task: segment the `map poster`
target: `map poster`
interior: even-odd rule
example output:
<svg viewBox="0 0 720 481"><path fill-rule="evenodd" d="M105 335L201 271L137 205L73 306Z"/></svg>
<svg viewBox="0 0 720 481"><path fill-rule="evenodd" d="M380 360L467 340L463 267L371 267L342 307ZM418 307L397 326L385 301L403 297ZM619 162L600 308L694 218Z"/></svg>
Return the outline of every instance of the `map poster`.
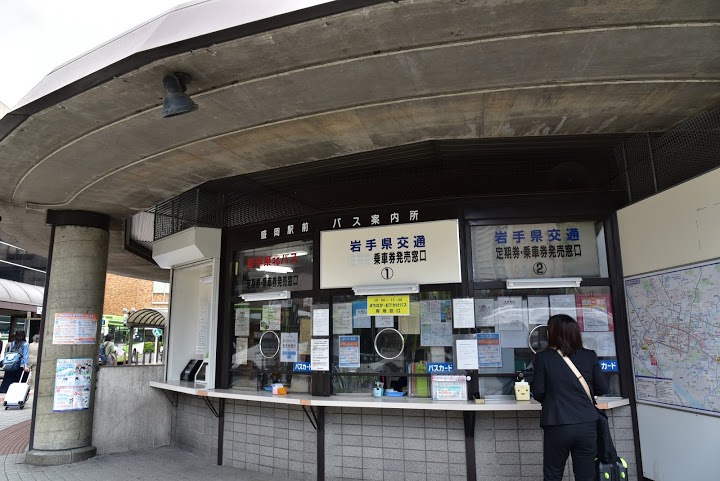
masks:
<svg viewBox="0 0 720 481"><path fill-rule="evenodd" d="M720 261L709 262L632 277L625 279L626 303L632 361L638 402L655 404L705 414L720 415L720 392L717 387L720 383L720 297Z"/></svg>
<svg viewBox="0 0 720 481"><path fill-rule="evenodd" d="M84 358L82 359L57 359L53 403L53 411L63 411L82 410L89 409L90 405L90 391L92 374L93 358Z"/></svg>
<svg viewBox="0 0 720 481"><path fill-rule="evenodd" d="M98 316L94 314L82 313L55 313L52 344L70 344L74 345L83 344L96 344L97 324Z"/></svg>

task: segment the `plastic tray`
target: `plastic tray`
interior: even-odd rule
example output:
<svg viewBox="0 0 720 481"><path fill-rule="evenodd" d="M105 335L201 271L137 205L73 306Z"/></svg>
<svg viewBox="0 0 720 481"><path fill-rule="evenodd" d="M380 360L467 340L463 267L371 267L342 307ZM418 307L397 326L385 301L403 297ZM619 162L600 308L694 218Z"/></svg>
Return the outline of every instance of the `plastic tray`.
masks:
<svg viewBox="0 0 720 481"><path fill-rule="evenodd" d="M401 397L405 395L407 393L403 392L391 391L386 391L385 394L386 396L391 397Z"/></svg>

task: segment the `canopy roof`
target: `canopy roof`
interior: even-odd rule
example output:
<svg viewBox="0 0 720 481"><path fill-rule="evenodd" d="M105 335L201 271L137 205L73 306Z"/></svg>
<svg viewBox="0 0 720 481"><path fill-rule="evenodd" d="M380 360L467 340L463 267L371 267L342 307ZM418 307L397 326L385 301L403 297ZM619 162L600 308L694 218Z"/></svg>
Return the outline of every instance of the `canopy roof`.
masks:
<svg viewBox="0 0 720 481"><path fill-rule="evenodd" d="M48 209L90 210L112 217L108 267L111 272L166 281L167 273L123 249L123 220L210 180L379 150L432 140L663 132L702 111L720 106L720 3L716 0L667 0L586 2L579 6L575 0L524 0L495 2L343 0L279 0L274 2L217 0L192 2L174 9L56 69L0 120L0 230L32 252L47 252L51 234L45 218ZM162 119L163 76L181 71L193 76L187 92L200 107L193 114Z"/></svg>
<svg viewBox="0 0 720 481"><path fill-rule="evenodd" d="M162 327L165 327L165 324L167 316L167 309L142 309L129 316L127 323L130 326Z"/></svg>
<svg viewBox="0 0 720 481"><path fill-rule="evenodd" d="M43 306L44 288L36 286L4 279L0 279L0 309L16 310L21 311L35 310L35 308Z"/></svg>

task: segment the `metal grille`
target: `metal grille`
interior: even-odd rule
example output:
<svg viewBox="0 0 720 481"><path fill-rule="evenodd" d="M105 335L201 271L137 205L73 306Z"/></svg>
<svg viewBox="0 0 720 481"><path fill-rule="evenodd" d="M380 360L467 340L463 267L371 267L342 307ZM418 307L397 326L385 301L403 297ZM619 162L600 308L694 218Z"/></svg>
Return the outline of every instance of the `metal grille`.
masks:
<svg viewBox="0 0 720 481"><path fill-rule="evenodd" d="M489 195L581 191L606 191L612 188L611 181L620 172L614 162L613 148L624 138L620 136L576 136L482 140L453 140L431 141L352 155L211 181L159 205L155 210L155 240L193 226L230 227L267 222L279 219L410 202L470 198Z"/></svg>
<svg viewBox="0 0 720 481"><path fill-rule="evenodd" d="M612 183L616 186L624 182L629 185L629 202L636 202L697 176L707 172L720 166L720 109L715 109L698 115L685 121L671 130L659 136L644 134L637 135L621 143L615 150L615 154L620 174Z"/></svg>
<svg viewBox="0 0 720 481"><path fill-rule="evenodd" d="M200 188L195 188L176 197L158 205L150 211L154 214L154 241L194 226L222 228L222 213L223 199L221 194L204 191Z"/></svg>

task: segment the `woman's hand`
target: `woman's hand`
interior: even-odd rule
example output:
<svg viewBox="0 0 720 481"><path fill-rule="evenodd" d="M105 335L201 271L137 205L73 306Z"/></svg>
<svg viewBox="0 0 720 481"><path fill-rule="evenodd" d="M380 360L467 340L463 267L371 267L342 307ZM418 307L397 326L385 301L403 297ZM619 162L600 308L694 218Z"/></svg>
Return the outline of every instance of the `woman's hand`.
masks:
<svg viewBox="0 0 720 481"><path fill-rule="evenodd" d="M30 372L30 368L27 366L23 366L24 373L25 372Z"/></svg>

